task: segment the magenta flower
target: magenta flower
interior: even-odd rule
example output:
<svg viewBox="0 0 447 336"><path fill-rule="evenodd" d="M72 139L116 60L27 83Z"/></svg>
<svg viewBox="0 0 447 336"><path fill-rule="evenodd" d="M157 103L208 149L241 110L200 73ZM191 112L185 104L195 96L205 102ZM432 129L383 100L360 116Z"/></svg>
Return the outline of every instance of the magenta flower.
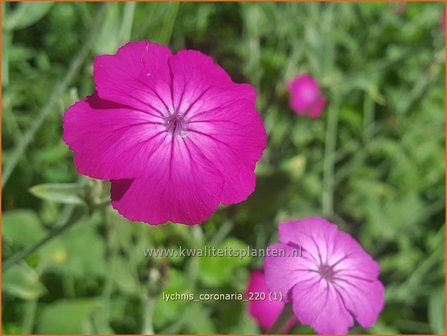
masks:
<svg viewBox="0 0 447 336"><path fill-rule="evenodd" d="M292 109L298 114L307 115L315 119L320 117L323 110L326 105L326 99L322 95L318 84L313 77L307 74L298 75L298 76L286 86L290 94L290 98L289 103Z"/></svg>
<svg viewBox="0 0 447 336"><path fill-rule="evenodd" d="M219 203L230 204L242 202L255 190L255 165L260 158L266 145L266 135L261 118L255 109L255 91L249 84L235 84L225 71L209 57L197 51L183 50L173 55L167 47L146 41L127 43L119 49L116 55L97 56L94 62L94 80L97 93L76 103L66 111L63 122L64 140L75 154L74 162L79 172L90 177L112 181L111 196L113 207L128 219L156 224L170 221L187 224L203 223L217 208Z"/></svg>
<svg viewBox="0 0 447 336"><path fill-rule="evenodd" d="M315 217L282 223L279 227L279 243L272 245L268 248L277 250L280 257L276 257L267 255L265 262L265 273L267 286L270 291L280 291L292 304L294 313L300 323L310 325L319 333L326 334L346 334L356 319L363 328L372 327L384 305L384 287L378 279L379 266L350 235L338 230L336 225L329 222L322 218ZM299 246L303 255L297 258L293 251ZM283 256L278 252L283 249Z"/></svg>
<svg viewBox="0 0 447 336"><path fill-rule="evenodd" d="M279 300L269 300L269 294L270 292L267 288L265 281L265 277L263 272L259 270L254 270L251 274L245 295L248 302L248 307L250 315L256 320L262 329L266 330L271 328L280 314L284 306L283 302Z"/></svg>

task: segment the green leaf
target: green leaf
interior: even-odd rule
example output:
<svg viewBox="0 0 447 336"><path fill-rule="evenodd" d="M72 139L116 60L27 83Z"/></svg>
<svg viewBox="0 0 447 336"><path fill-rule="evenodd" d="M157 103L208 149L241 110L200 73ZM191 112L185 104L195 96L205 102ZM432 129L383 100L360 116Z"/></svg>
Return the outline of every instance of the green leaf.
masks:
<svg viewBox="0 0 447 336"><path fill-rule="evenodd" d="M85 204L80 195L81 190L82 190L80 185L75 183L71 183L61 184L57 183L53 184L41 184L30 188L30 192L35 196L42 199L59 203L68 204L73 204L78 205Z"/></svg>
<svg viewBox="0 0 447 336"><path fill-rule="evenodd" d="M16 9L10 14L6 18L4 26L5 30L13 30L22 29L30 26L42 19L49 11L54 3L48 2L40 2L38 3L19 3Z"/></svg>
<svg viewBox="0 0 447 336"><path fill-rule="evenodd" d="M201 303L197 302L193 302L188 308L185 312L185 319L187 322L186 330L187 328L187 333L196 334L215 334L216 332L214 325L210 318L209 313Z"/></svg>
<svg viewBox="0 0 447 336"><path fill-rule="evenodd" d="M249 316L247 307L243 307L245 308L240 317L239 318L239 322L230 329L229 332L231 334L260 334L260 330L258 325L256 321L253 317Z"/></svg>
<svg viewBox="0 0 447 336"><path fill-rule="evenodd" d="M52 271L78 278L82 278L86 276L103 276L105 273L105 247L104 240L97 232L97 226L100 220L99 213L95 213L92 217L87 220L83 219L78 223L74 224L72 228L62 236L56 238L41 248L39 253L42 259L44 259L46 264Z"/></svg>
<svg viewBox="0 0 447 336"><path fill-rule="evenodd" d="M180 5L180 2L171 2L173 3L169 3L169 7L166 11L164 21L162 27L162 31L161 31L158 39L161 43L166 44L168 44L171 37L174 26L179 9Z"/></svg>
<svg viewBox="0 0 447 336"><path fill-rule="evenodd" d="M395 328L384 323L383 321L379 320L378 320L375 325L368 329L372 334L399 334L399 331Z"/></svg>
<svg viewBox="0 0 447 336"><path fill-rule="evenodd" d="M43 285L39 280L39 276L35 270L24 263L13 266L11 269L10 269L4 273L3 278L2 285L2 289L7 292L16 297L27 300L31 300L36 299L46 293L46 289Z"/></svg>
<svg viewBox="0 0 447 336"><path fill-rule="evenodd" d="M204 284L211 287L221 286L229 282L233 273L238 267L250 264L251 257L249 254L248 245L242 241L232 238L228 238L224 243L217 247L217 251L227 251L227 255L222 257L218 256L202 257L200 259L200 270L199 277ZM233 250L233 256L228 256L230 248ZM239 256L234 256L237 250L238 251ZM246 253L245 257L241 256L242 253Z"/></svg>
<svg viewBox="0 0 447 336"><path fill-rule="evenodd" d="M157 299L155 304L154 317L154 324L156 328L161 328L166 326L172 323L175 323L182 314L182 310L185 305L189 301L177 300L170 300L168 301L163 299L161 294ZM168 281L165 288L164 287L163 293L167 295L176 293L185 294L188 292L185 289L187 286L185 277L183 273L178 271L174 269L169 269L167 277L168 277Z"/></svg>
<svg viewBox="0 0 447 336"><path fill-rule="evenodd" d="M112 270L110 276L112 276L118 288L119 288L125 293L130 295L134 295L139 293L139 285L134 272L133 271L131 265L128 260L120 256L115 256L112 260Z"/></svg>
<svg viewBox="0 0 447 336"><path fill-rule="evenodd" d="M107 5L105 13L105 17L102 24L95 43L94 48L95 53L101 54L106 53L114 53L119 46L119 31L121 18L120 15L121 8L118 3L111 3Z"/></svg>
<svg viewBox="0 0 447 336"><path fill-rule="evenodd" d="M306 167L306 157L302 155L299 154L283 160L280 165L281 169L282 170L288 174L292 179L297 180L304 174Z"/></svg>
<svg viewBox="0 0 447 336"><path fill-rule="evenodd" d="M26 246L31 244L42 238L46 232L41 226L40 221L36 213L31 210L12 210L4 213L2 219L3 223L2 230L2 235L5 241L22 246Z"/></svg>
<svg viewBox="0 0 447 336"><path fill-rule="evenodd" d="M428 307L428 319L433 333L438 334L446 334L445 315L445 288L439 287L438 289L433 291L429 298Z"/></svg>
<svg viewBox="0 0 447 336"><path fill-rule="evenodd" d="M44 308L38 322L38 332L45 334L79 334L88 332L87 326L89 325L89 315L99 306L98 299L94 298L92 299L73 299L69 300L65 299L54 302Z"/></svg>

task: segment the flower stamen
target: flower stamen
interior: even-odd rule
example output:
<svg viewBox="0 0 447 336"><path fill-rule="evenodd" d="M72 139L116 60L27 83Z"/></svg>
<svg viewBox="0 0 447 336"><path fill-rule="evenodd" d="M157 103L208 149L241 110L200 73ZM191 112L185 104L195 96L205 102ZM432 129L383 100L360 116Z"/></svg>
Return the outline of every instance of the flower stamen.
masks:
<svg viewBox="0 0 447 336"><path fill-rule="evenodd" d="M318 271L322 278L329 282L333 282L334 280L335 273L332 266L325 264L320 266Z"/></svg>
<svg viewBox="0 0 447 336"><path fill-rule="evenodd" d="M165 119L164 126L165 124L166 130L167 132L173 136L178 135L184 139L187 137L187 121L182 114L175 112L173 112L168 115Z"/></svg>

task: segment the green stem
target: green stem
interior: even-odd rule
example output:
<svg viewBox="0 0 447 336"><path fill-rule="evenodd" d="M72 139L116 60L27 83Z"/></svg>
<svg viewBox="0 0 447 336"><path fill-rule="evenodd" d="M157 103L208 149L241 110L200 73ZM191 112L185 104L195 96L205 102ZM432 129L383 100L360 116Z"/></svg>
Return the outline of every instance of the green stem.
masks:
<svg viewBox="0 0 447 336"><path fill-rule="evenodd" d="M5 87L8 85L9 81L9 58L8 56L10 48L8 47L11 45L12 35L10 31L3 28L2 33L2 86ZM5 22L6 12L7 11L5 3L1 3L2 9L2 18L3 22Z"/></svg>
<svg viewBox="0 0 447 336"><path fill-rule="evenodd" d="M200 261L197 256L193 256L189 261L187 268L188 272L188 287L191 292L194 292L196 287L199 272L200 268ZM193 238L192 243L192 248L199 248L203 247L203 233L202 228L198 225L192 226L192 234Z"/></svg>
<svg viewBox="0 0 447 336"><path fill-rule="evenodd" d="M171 39L173 29L176 19L180 4L180 2L173 2L169 4L169 6L166 15L164 19L162 31L161 31L159 39L162 44L168 44L170 39Z"/></svg>
<svg viewBox="0 0 447 336"><path fill-rule="evenodd" d="M401 286L402 288L406 285L414 286L415 287L423 282L424 277L428 272L434 265L442 260L442 255L444 255L445 245L441 242L438 246L436 250L421 263L419 265L412 273L410 277L405 280Z"/></svg>
<svg viewBox="0 0 447 336"><path fill-rule="evenodd" d="M414 85L410 92L406 95L406 99L400 100L396 107L396 115L400 116L405 114L415 102L419 100L433 79L434 80L438 75L438 74L442 67L441 67L445 53L444 49L435 54L434 60L430 61L428 65L429 71L423 71L420 76L416 80Z"/></svg>
<svg viewBox="0 0 447 336"><path fill-rule="evenodd" d="M55 105L59 101L61 96L66 92L73 79L78 75L80 68L87 56L92 46L94 41L103 16L105 6L102 4L99 10L93 26L83 46L79 52L70 63L68 70L65 76L54 89L46 105L42 109L30 128L27 131L14 150L3 171L2 180L2 188L5 186L20 159L25 152L37 132L54 109Z"/></svg>
<svg viewBox="0 0 447 336"><path fill-rule="evenodd" d="M333 214L333 204L334 182L334 176L335 154L336 150L337 134L339 107L337 103L333 102L328 110L328 120L326 132L325 147L323 170L323 181L322 204L322 208L324 216L331 217Z"/></svg>
<svg viewBox="0 0 447 336"><path fill-rule="evenodd" d="M150 295L146 295L145 298L144 302L143 317L143 325L142 334L154 334L153 323L153 319L154 305L155 301L153 297Z"/></svg>
<svg viewBox="0 0 447 336"><path fill-rule="evenodd" d="M102 294L103 305L102 309L103 313L103 325L110 329L110 312L111 298L113 290L113 259L116 253L116 251L113 240L113 228L111 224L107 220L107 213L106 215L107 208L103 207L101 211L102 219L104 223L104 227L106 234L106 264L107 272L108 276L105 277L105 281Z"/></svg>
<svg viewBox="0 0 447 336"><path fill-rule="evenodd" d="M23 320L23 326L22 333L25 334L31 334L33 333L35 318L37 307L38 300L37 299L33 299L31 300L26 302L25 308L25 312Z"/></svg>
<svg viewBox="0 0 447 336"><path fill-rule="evenodd" d="M120 43L124 43L130 40L131 37L133 21L136 4L135 2L129 2L125 4L121 26L119 35L120 37Z"/></svg>
<svg viewBox="0 0 447 336"><path fill-rule="evenodd" d="M215 245L219 244L224 241L224 240L228 235L230 233L234 226L234 222L232 219L228 219L221 225L210 241L210 244Z"/></svg>
<svg viewBox="0 0 447 336"><path fill-rule="evenodd" d="M365 93L364 96L364 105L363 134L363 139L366 144L369 140L370 140L373 133L375 116L375 107L374 103L367 93Z"/></svg>

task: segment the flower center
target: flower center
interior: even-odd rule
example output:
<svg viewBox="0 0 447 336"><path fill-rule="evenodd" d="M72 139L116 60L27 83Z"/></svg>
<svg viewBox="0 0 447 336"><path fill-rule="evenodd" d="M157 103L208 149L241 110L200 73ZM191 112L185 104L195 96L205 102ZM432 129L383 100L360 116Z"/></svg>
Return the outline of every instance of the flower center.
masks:
<svg viewBox="0 0 447 336"><path fill-rule="evenodd" d="M335 274L332 267L326 264L319 266L319 274L322 275L320 276L326 280L326 281L331 282L334 280L334 276Z"/></svg>
<svg viewBox="0 0 447 336"><path fill-rule="evenodd" d="M175 112L164 118L164 124L168 133L172 135L172 136L177 135L181 136L182 138L186 138L187 136L187 121L182 114Z"/></svg>

